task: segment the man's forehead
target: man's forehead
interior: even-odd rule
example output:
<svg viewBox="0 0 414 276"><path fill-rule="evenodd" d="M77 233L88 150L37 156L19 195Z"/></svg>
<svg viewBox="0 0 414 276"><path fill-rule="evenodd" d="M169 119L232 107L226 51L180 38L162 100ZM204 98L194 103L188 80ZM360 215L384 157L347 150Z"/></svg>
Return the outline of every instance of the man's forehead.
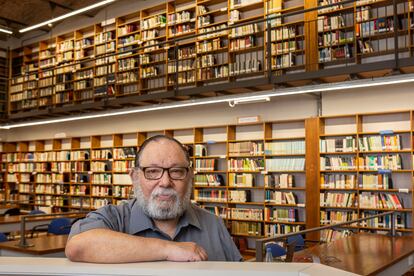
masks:
<svg viewBox="0 0 414 276"><path fill-rule="evenodd" d="M176 160L186 159L182 147L175 142L167 139L160 139L162 140L158 140L152 141L146 145L141 154L141 160L144 159L153 159L153 157L156 157L157 159L162 158L173 158Z"/></svg>

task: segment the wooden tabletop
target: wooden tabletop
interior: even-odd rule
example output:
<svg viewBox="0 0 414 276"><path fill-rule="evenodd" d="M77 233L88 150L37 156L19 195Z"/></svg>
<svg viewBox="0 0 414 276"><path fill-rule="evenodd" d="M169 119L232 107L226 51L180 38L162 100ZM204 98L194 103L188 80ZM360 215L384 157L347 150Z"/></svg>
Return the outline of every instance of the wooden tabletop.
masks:
<svg viewBox="0 0 414 276"><path fill-rule="evenodd" d="M361 233L328 243L315 246L295 253L293 261L299 262L304 261L309 261L312 255L319 257L321 263L333 267L358 274L363 275L375 275L388 267L414 252L414 237L410 236L398 237L392 237L381 235Z"/></svg>
<svg viewBox="0 0 414 276"><path fill-rule="evenodd" d="M19 240L15 241L11 241L0 243L0 250L7 250L25 253L27 254L40 255L64 251L68 237L68 235L45 235L47 236L42 236L35 238L27 239L28 244L32 244L35 246L24 248L18 247Z"/></svg>
<svg viewBox="0 0 414 276"><path fill-rule="evenodd" d="M73 214L67 215L63 214L60 216L55 216L57 215L51 216L41 216L37 217L36 215L25 215L26 216L26 220L27 222L32 221L51 221L52 219L64 217L72 219L77 217L84 216L84 214ZM15 216L0 216L0 224L16 223L21 221L21 219L23 215L17 215Z"/></svg>

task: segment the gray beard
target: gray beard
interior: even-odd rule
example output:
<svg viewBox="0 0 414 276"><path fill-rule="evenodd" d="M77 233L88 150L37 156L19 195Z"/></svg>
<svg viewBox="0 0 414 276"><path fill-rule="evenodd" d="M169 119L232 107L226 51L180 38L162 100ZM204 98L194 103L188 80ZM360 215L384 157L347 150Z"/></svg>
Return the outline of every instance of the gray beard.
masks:
<svg viewBox="0 0 414 276"><path fill-rule="evenodd" d="M181 217L188 207L190 202L192 187L191 183L188 184L188 188L183 198L181 200L175 190L171 188L155 188L148 199L145 198L142 192L141 185L137 183L134 189L134 193L138 204L142 209L147 216L155 220L170 220L175 219ZM168 202L164 202L160 203L155 199L156 194L161 193L166 193L172 195L173 201L172 203Z"/></svg>

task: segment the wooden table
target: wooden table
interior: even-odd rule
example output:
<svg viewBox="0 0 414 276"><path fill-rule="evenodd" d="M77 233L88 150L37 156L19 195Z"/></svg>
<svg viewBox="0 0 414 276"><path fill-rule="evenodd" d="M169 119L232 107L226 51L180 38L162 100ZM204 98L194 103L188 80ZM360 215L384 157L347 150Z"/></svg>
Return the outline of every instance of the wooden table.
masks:
<svg viewBox="0 0 414 276"><path fill-rule="evenodd" d="M28 244L33 244L33 247L22 248L18 246L20 240L11 241L0 243L0 256L25 256L60 257L65 257L64 252L68 236L69 235L46 235L35 238L27 239Z"/></svg>
<svg viewBox="0 0 414 276"><path fill-rule="evenodd" d="M295 253L293 262L310 261L313 256L319 257L320 263L343 270L362 275L401 275L409 270L414 266L414 237L410 236L398 237L392 237L374 234L360 233L328 243L312 247Z"/></svg>
<svg viewBox="0 0 414 276"><path fill-rule="evenodd" d="M6 233L20 230L20 224L22 215L18 215L20 216L16 216L0 217L0 232L6 232ZM57 217L32 217L34 218L26 219L26 230L31 230L34 226L51 223L50 222L51 220Z"/></svg>

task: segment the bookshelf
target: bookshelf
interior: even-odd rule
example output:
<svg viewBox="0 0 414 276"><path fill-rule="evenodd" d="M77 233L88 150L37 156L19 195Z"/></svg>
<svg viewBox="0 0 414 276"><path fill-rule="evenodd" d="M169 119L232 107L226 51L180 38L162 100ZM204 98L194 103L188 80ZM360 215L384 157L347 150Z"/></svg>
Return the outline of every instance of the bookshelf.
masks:
<svg viewBox="0 0 414 276"><path fill-rule="evenodd" d="M169 1L95 24L12 50L10 55L11 65L9 87L9 114L49 108L62 108L70 104L90 103L123 97L175 91L181 88L189 89L249 79L276 76L372 63L378 61L412 57L414 41L413 30L413 1L397 1L395 20L392 1L358 1L333 7L323 7L338 2L331 0L196 0ZM307 8L322 7L317 11L302 13Z"/></svg>
<svg viewBox="0 0 414 276"><path fill-rule="evenodd" d="M167 12L173 10L171 4L164 3L157 6L142 10L141 13L141 39L143 48L142 53L140 56L140 69L141 91L145 93L162 90L166 86L167 74L167 59L166 46L158 45L156 44L164 42L167 40ZM170 8L167 10L167 6Z"/></svg>
<svg viewBox="0 0 414 276"><path fill-rule="evenodd" d="M398 210L396 221L397 233L412 232L412 174L413 170L412 151L412 113L403 111L383 114L360 114L347 116L329 117L321 117L320 122L320 210L320 223L323 225L335 222L348 220L352 218L360 218L388 210ZM390 227L390 222L386 220L377 220L353 225L344 231L383 231ZM333 232L321 235L323 239L329 239L336 236Z"/></svg>
<svg viewBox="0 0 414 276"><path fill-rule="evenodd" d="M116 79L117 90L117 95L128 95L137 93L140 89L139 76L139 52L138 47L140 43L141 36L140 27L140 11L132 14L122 17L116 19L117 41L117 51L122 54L117 56L117 66L116 70L117 74Z"/></svg>
<svg viewBox="0 0 414 276"><path fill-rule="evenodd" d="M396 111L385 113L356 114L237 125L222 125L111 134L34 141L6 142L2 144L1 165L2 185L0 191L0 197L9 200L20 200L23 208L29 210L35 207L49 208L55 212L83 209L92 210L109 203L116 204L131 197L133 190L127 171L134 166L135 152L147 138L162 134L175 138L189 148L194 170L193 198L200 206L224 219L236 241L247 252L254 247L255 238L270 236L362 217L390 210L397 210L397 233L404 235L412 233L413 203L413 167L414 111ZM321 239L325 241L357 231L370 231L385 232L390 222L378 220L371 223L361 223L342 228L339 232L326 231L316 236L306 236L310 239Z"/></svg>
<svg viewBox="0 0 414 276"><path fill-rule="evenodd" d="M82 29L76 30L75 33L75 57L76 69L74 73L73 83L74 95L74 102L77 103L89 101L93 100L94 82L93 84L94 72L95 57L94 48L94 43L95 39L94 34L94 26L93 26Z"/></svg>

